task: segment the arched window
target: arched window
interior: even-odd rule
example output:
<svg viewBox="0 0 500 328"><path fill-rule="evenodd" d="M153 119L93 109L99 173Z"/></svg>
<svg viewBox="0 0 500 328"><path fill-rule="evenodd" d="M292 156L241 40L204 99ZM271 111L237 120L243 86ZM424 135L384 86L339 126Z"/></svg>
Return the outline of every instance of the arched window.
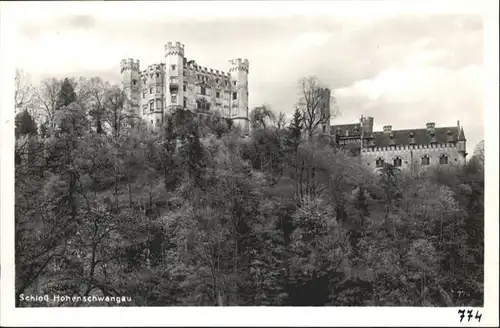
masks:
<svg viewBox="0 0 500 328"><path fill-rule="evenodd" d="M394 157L393 163L395 167L401 167L402 165L402 160L399 156L395 158Z"/></svg>
<svg viewBox="0 0 500 328"><path fill-rule="evenodd" d="M430 157L428 155L424 155L421 159L421 165L426 166L426 165L430 165Z"/></svg>
<svg viewBox="0 0 500 328"><path fill-rule="evenodd" d="M443 165L448 164L448 156L444 154L442 154L439 159L439 164Z"/></svg>
<svg viewBox="0 0 500 328"><path fill-rule="evenodd" d="M383 167L385 162L383 158L378 158L376 161L376 166L377 168L382 167Z"/></svg>

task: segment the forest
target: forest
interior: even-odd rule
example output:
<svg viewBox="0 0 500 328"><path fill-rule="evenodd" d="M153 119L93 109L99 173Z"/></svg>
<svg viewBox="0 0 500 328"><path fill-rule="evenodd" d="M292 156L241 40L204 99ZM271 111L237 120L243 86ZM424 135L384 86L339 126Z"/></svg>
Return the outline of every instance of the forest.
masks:
<svg viewBox="0 0 500 328"><path fill-rule="evenodd" d="M484 146L480 142L464 166L438 166L413 176L388 164L377 174L362 165L359 159L305 128L314 125L306 110L296 107L291 121L264 105L251 110L252 135L245 136L221 115L202 116L180 109L166 116L163 129L153 132L125 106L128 100L123 91L99 78L45 79L36 88L28 83L23 72L16 73L15 222L15 240L16 306L442 306L483 306L484 271ZM119 303L104 300L93 302L23 302L20 296L30 294L130 297L131 301Z"/></svg>

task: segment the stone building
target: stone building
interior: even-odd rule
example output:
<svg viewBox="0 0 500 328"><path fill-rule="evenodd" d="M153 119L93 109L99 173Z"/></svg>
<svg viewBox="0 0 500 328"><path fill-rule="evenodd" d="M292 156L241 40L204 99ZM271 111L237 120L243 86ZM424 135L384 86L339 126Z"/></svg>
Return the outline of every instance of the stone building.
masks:
<svg viewBox="0 0 500 328"><path fill-rule="evenodd" d="M384 166L385 162L405 170L416 172L433 165L460 165L466 162L466 140L463 129L457 121L457 126L435 127L435 123L427 123L425 128L421 128L402 130L393 130L391 125L384 126L382 131L373 131L374 117L362 117L360 123L331 126L331 132L335 139L335 143L339 146L348 149L354 154L360 156L364 164L376 170Z"/></svg>
<svg viewBox="0 0 500 328"><path fill-rule="evenodd" d="M193 60L188 60L185 56L185 46L179 42L168 42L164 47L164 62L150 65L141 72L139 60L125 59L121 61L121 83L124 91L130 101L127 106L140 116L154 128L161 126L167 114L178 108L186 109L201 116L212 115L218 111L222 117L232 119L234 126L239 126L245 133L249 133L248 113L248 82L249 64L248 60L239 58L230 61L230 67L227 72L201 66Z"/></svg>

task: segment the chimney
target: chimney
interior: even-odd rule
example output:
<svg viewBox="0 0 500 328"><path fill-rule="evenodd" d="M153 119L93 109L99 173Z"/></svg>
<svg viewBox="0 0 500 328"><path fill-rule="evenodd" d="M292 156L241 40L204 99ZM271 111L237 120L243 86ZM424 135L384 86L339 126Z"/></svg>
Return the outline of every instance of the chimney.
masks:
<svg viewBox="0 0 500 328"><path fill-rule="evenodd" d="M433 122L428 122L430 123L426 123L426 128L428 131L432 131L435 130L435 123Z"/></svg>
<svg viewBox="0 0 500 328"><path fill-rule="evenodd" d="M387 125L383 127L383 132L386 133L391 133L392 129L392 126L391 125Z"/></svg>

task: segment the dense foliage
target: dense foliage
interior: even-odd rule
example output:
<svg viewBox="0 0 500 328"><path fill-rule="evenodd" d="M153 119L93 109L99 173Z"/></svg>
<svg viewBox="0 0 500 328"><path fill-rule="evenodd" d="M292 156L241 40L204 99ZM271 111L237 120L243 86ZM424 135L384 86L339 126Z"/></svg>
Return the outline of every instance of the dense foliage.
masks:
<svg viewBox="0 0 500 328"><path fill-rule="evenodd" d="M49 114L36 122L25 109L16 121L16 211L16 304L23 306L41 305L19 301L21 294L128 296L132 299L119 305L144 306L191 305L241 305L436 306L483 305L484 203L483 161L473 156L465 167L436 168L412 177L388 165L377 175L362 166L359 159L316 139L303 140L302 114L297 110L287 127L269 108L261 107L252 113L252 135L244 138L224 119L217 116L203 119L181 109L167 116L163 130L154 133L124 111L123 93L98 79L62 80L46 80L37 97ZM113 305L117 302L77 303L67 302L52 305Z"/></svg>

